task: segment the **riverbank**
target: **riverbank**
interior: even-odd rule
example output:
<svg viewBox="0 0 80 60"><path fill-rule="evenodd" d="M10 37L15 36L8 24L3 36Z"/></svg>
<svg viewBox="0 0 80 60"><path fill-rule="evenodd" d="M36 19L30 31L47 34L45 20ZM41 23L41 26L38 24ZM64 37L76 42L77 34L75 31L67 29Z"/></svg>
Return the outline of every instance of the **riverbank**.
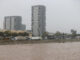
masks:
<svg viewBox="0 0 80 60"><path fill-rule="evenodd" d="M60 39L56 40L0 40L0 45L7 45L11 44L9 45L13 44L11 45L16 44L33 44L46 43L61 43L74 42L80 42L80 40L78 39L67 39L69 40L62 39L58 40Z"/></svg>

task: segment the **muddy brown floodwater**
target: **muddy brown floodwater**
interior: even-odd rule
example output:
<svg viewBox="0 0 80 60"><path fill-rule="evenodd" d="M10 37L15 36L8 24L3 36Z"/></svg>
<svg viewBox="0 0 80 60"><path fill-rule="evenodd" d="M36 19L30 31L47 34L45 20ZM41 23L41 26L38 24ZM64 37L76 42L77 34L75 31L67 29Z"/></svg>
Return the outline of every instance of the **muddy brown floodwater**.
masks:
<svg viewBox="0 0 80 60"><path fill-rule="evenodd" d="M80 60L80 42L77 42L73 43L52 43L38 44L22 44L20 45L21 44L17 45L1 45L0 48L0 60Z"/></svg>

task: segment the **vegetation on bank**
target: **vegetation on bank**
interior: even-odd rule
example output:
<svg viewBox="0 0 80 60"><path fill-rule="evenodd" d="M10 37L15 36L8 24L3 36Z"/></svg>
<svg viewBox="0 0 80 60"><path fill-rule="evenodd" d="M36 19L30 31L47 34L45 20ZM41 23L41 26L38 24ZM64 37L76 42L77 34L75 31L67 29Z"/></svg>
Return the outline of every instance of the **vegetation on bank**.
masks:
<svg viewBox="0 0 80 60"><path fill-rule="evenodd" d="M17 36L29 36L29 33L25 32L18 32L20 33L8 31L3 31L5 32L0 32L0 36L5 37L15 36L13 37Z"/></svg>
<svg viewBox="0 0 80 60"><path fill-rule="evenodd" d="M73 42L80 42L80 34L77 34L77 31L72 29L71 32L71 34L63 33L62 33L58 31L52 35L48 35L50 34L47 32L46 32L42 35L43 39L41 40L27 40L29 39L25 40L15 40L5 39L5 38L9 37L9 38L13 37L22 36L24 37L25 36L29 37L29 33L25 32L20 32L18 33L9 31L1 32L0 33L0 37L3 37L4 39L0 39L0 45L14 44L26 44L39 43L60 43ZM78 35L78 39L76 38ZM47 39L44 38L47 37Z"/></svg>

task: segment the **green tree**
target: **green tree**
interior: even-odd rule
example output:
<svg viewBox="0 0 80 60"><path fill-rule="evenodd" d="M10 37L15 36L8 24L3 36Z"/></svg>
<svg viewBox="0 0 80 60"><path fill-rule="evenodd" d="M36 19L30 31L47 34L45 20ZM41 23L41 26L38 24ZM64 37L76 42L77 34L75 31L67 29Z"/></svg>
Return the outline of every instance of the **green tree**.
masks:
<svg viewBox="0 0 80 60"><path fill-rule="evenodd" d="M54 34L57 36L61 36L62 35L61 32L58 31Z"/></svg>
<svg viewBox="0 0 80 60"><path fill-rule="evenodd" d="M44 38L48 36L48 32L44 32L42 35L42 38L44 39L46 39Z"/></svg>
<svg viewBox="0 0 80 60"><path fill-rule="evenodd" d="M25 32L21 33L18 33L18 36L29 36L29 33Z"/></svg>
<svg viewBox="0 0 80 60"><path fill-rule="evenodd" d="M16 32L12 33L11 32L11 36L15 36L13 37L18 36L18 33L14 33Z"/></svg>
<svg viewBox="0 0 80 60"><path fill-rule="evenodd" d="M9 31L5 31L4 34L5 37L7 37L11 36L11 32Z"/></svg>
<svg viewBox="0 0 80 60"><path fill-rule="evenodd" d="M63 36L64 34L58 31L53 35L57 37L56 38L60 39L65 38Z"/></svg>
<svg viewBox="0 0 80 60"><path fill-rule="evenodd" d="M77 35L77 31L72 29L71 30L72 35L71 33L72 38L75 38Z"/></svg>
<svg viewBox="0 0 80 60"><path fill-rule="evenodd" d="M4 36L4 33L2 32L0 32L0 36Z"/></svg>

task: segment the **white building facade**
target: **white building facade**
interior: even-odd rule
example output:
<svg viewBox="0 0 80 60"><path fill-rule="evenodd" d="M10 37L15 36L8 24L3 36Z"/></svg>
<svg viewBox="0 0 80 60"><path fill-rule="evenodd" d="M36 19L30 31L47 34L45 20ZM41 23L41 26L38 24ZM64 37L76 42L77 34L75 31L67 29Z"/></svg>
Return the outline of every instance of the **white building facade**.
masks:
<svg viewBox="0 0 80 60"><path fill-rule="evenodd" d="M35 36L42 36L45 31L46 33L46 7L42 5L35 5L37 6L32 6L32 35Z"/></svg>
<svg viewBox="0 0 80 60"><path fill-rule="evenodd" d="M4 29L7 30L21 30L22 21L22 17L20 16L6 16L4 20Z"/></svg>

